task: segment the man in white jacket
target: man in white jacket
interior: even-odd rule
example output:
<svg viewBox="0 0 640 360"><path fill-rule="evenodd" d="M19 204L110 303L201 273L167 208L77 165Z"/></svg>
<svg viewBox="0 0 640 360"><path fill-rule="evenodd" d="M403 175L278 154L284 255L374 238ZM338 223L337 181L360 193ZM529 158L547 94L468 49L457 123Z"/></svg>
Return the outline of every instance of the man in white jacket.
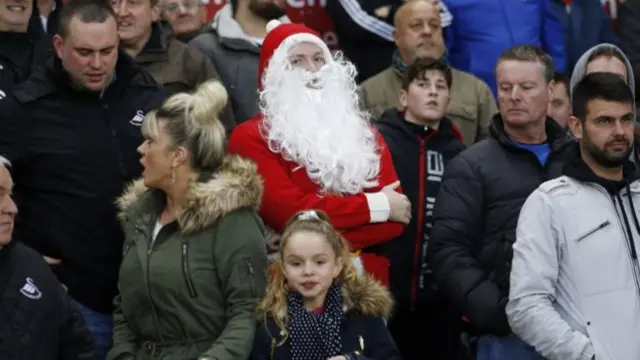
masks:
<svg viewBox="0 0 640 360"><path fill-rule="evenodd" d="M634 100L631 90L623 79L611 73L593 73L586 76L576 87L573 94L573 115L569 121L570 128L578 140L575 155L565 166L561 177L544 183L530 195L521 210L513 252L509 300L506 310L512 331L548 360L640 360L640 270L637 254L640 250L640 181L633 165L628 159L633 146Z"/></svg>

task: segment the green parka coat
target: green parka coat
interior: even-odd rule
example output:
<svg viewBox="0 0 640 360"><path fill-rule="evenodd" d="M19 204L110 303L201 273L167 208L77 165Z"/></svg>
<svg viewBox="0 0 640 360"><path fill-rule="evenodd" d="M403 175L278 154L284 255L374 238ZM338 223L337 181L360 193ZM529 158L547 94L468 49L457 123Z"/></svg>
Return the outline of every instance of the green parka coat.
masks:
<svg viewBox="0 0 640 360"><path fill-rule="evenodd" d="M203 357L219 360L246 360L250 353L255 330L255 309L265 290L268 277L263 224L256 213L261 201L263 185L254 163L231 154L216 173L201 174L199 180L190 187L182 212L176 221L161 228L154 242L152 236L156 222L164 207L165 197L161 190L149 190L139 181L135 182L118 201L120 216L125 232L124 256L120 271L119 284L120 294L115 301L114 346L106 359L113 360L129 355L138 360L193 360Z"/></svg>

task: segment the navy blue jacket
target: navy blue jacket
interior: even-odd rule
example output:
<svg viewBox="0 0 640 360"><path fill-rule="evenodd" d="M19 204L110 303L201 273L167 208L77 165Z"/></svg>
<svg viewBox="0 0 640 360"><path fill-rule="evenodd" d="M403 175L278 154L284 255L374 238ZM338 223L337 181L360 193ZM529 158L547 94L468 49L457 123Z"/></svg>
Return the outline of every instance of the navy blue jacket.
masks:
<svg viewBox="0 0 640 360"><path fill-rule="evenodd" d="M387 290L381 285L370 277L361 277L365 281L355 289L343 290L345 312L341 326L342 354L349 354L353 359L362 360L401 360L398 350L387 328L384 319L391 313L392 301ZM250 360L288 360L292 359L289 338L285 339L285 335L272 319L258 325Z"/></svg>
<svg viewBox="0 0 640 360"><path fill-rule="evenodd" d="M570 76L577 61L586 51L601 43L608 43L618 45L619 41L613 29L613 25L600 0L573 0L571 6L571 12L567 12L566 6L562 0L554 0L552 6L564 28L567 60L566 73Z"/></svg>

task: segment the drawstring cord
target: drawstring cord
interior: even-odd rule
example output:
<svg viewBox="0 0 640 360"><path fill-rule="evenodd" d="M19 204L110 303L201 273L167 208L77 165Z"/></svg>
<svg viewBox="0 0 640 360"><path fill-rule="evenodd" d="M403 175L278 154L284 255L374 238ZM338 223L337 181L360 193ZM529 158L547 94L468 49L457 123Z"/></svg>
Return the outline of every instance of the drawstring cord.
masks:
<svg viewBox="0 0 640 360"><path fill-rule="evenodd" d="M631 259L632 271L637 292L640 296L640 265L638 261L638 257L633 234L625 208L623 201L619 194L616 194L614 198L614 204L617 202L619 206L627 235L626 236ZM638 221L633 200L632 199L631 192L628 182L626 185L628 201L629 200L632 218L637 232L640 234L640 222Z"/></svg>

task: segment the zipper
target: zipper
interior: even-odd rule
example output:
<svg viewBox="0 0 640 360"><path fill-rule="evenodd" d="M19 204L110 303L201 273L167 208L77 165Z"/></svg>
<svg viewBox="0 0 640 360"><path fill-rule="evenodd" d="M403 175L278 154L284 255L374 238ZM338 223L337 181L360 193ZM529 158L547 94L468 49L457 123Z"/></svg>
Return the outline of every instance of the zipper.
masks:
<svg viewBox="0 0 640 360"><path fill-rule="evenodd" d="M251 289L251 293L253 297L254 297L258 296L257 295L254 276L255 278L255 273L252 265L250 261L248 260L244 260L246 266L248 271L248 276L250 283Z"/></svg>
<svg viewBox="0 0 640 360"><path fill-rule="evenodd" d="M623 220L620 220L620 215L618 218L623 233L625 238L625 244L627 248L627 252L631 263L632 271L637 291L636 294L640 297L640 268L633 238L633 234L626 213L623 202L619 194L611 197L615 212L618 213L616 202L618 203L622 214Z"/></svg>
<svg viewBox="0 0 640 360"><path fill-rule="evenodd" d="M527 153L530 158L534 161L540 171L540 175L542 180L541 183L551 179L549 175L550 166L553 162L553 159L561 154L563 150L567 147L569 143L563 143L554 147L554 143L549 143L550 149L549 153L546 160L545 164L541 164L541 163L537 155L531 151L526 149L520 148L516 146L515 149L524 153Z"/></svg>
<svg viewBox="0 0 640 360"><path fill-rule="evenodd" d="M122 258L124 259L131 248L132 246L132 245L128 243L124 245L122 254Z"/></svg>
<svg viewBox="0 0 640 360"><path fill-rule="evenodd" d="M163 336L160 330L159 320L157 314L155 305L151 296L150 281L150 268L151 256L153 252L153 243L149 241L149 248L147 254L148 255L146 267L147 271L146 272L146 290L148 299L152 312L153 321L154 323L156 332L161 342L164 342Z"/></svg>
<svg viewBox="0 0 640 360"><path fill-rule="evenodd" d="M187 286L190 297L193 298L197 297L197 293L194 285L191 278L188 257L188 245L186 242L182 244L182 270L184 279Z"/></svg>
<svg viewBox="0 0 640 360"><path fill-rule="evenodd" d="M620 220L620 215L616 202L618 202L621 208L622 216L625 216L624 222L628 223L628 219L626 219L626 213L624 209L624 204L621 200L617 201L620 195L610 195L608 191L602 186L598 184L593 184L594 187L605 194L610 200L619 225L625 239L625 245L627 248L627 253L630 263L636 289L636 296L640 297L640 265L637 258L632 255L635 254L635 249L632 249L633 243L632 238L630 242L629 236L634 236L629 231L630 228L626 227L621 218Z"/></svg>
<svg viewBox="0 0 640 360"><path fill-rule="evenodd" d="M416 230L413 259L413 263L411 275L411 295L410 293L411 308L414 309L418 296L418 274L420 271L418 267L421 256L422 241L424 228L423 224L424 208L424 201L426 170L426 145L429 139L435 132L435 131L424 138L419 137L420 148L418 170L419 168L418 177L418 198L416 226Z"/></svg>
<svg viewBox="0 0 640 360"><path fill-rule="evenodd" d="M609 220L606 220L600 224L595 228L587 232L576 239L576 242L579 242L591 235L602 229L603 229L611 224Z"/></svg>

